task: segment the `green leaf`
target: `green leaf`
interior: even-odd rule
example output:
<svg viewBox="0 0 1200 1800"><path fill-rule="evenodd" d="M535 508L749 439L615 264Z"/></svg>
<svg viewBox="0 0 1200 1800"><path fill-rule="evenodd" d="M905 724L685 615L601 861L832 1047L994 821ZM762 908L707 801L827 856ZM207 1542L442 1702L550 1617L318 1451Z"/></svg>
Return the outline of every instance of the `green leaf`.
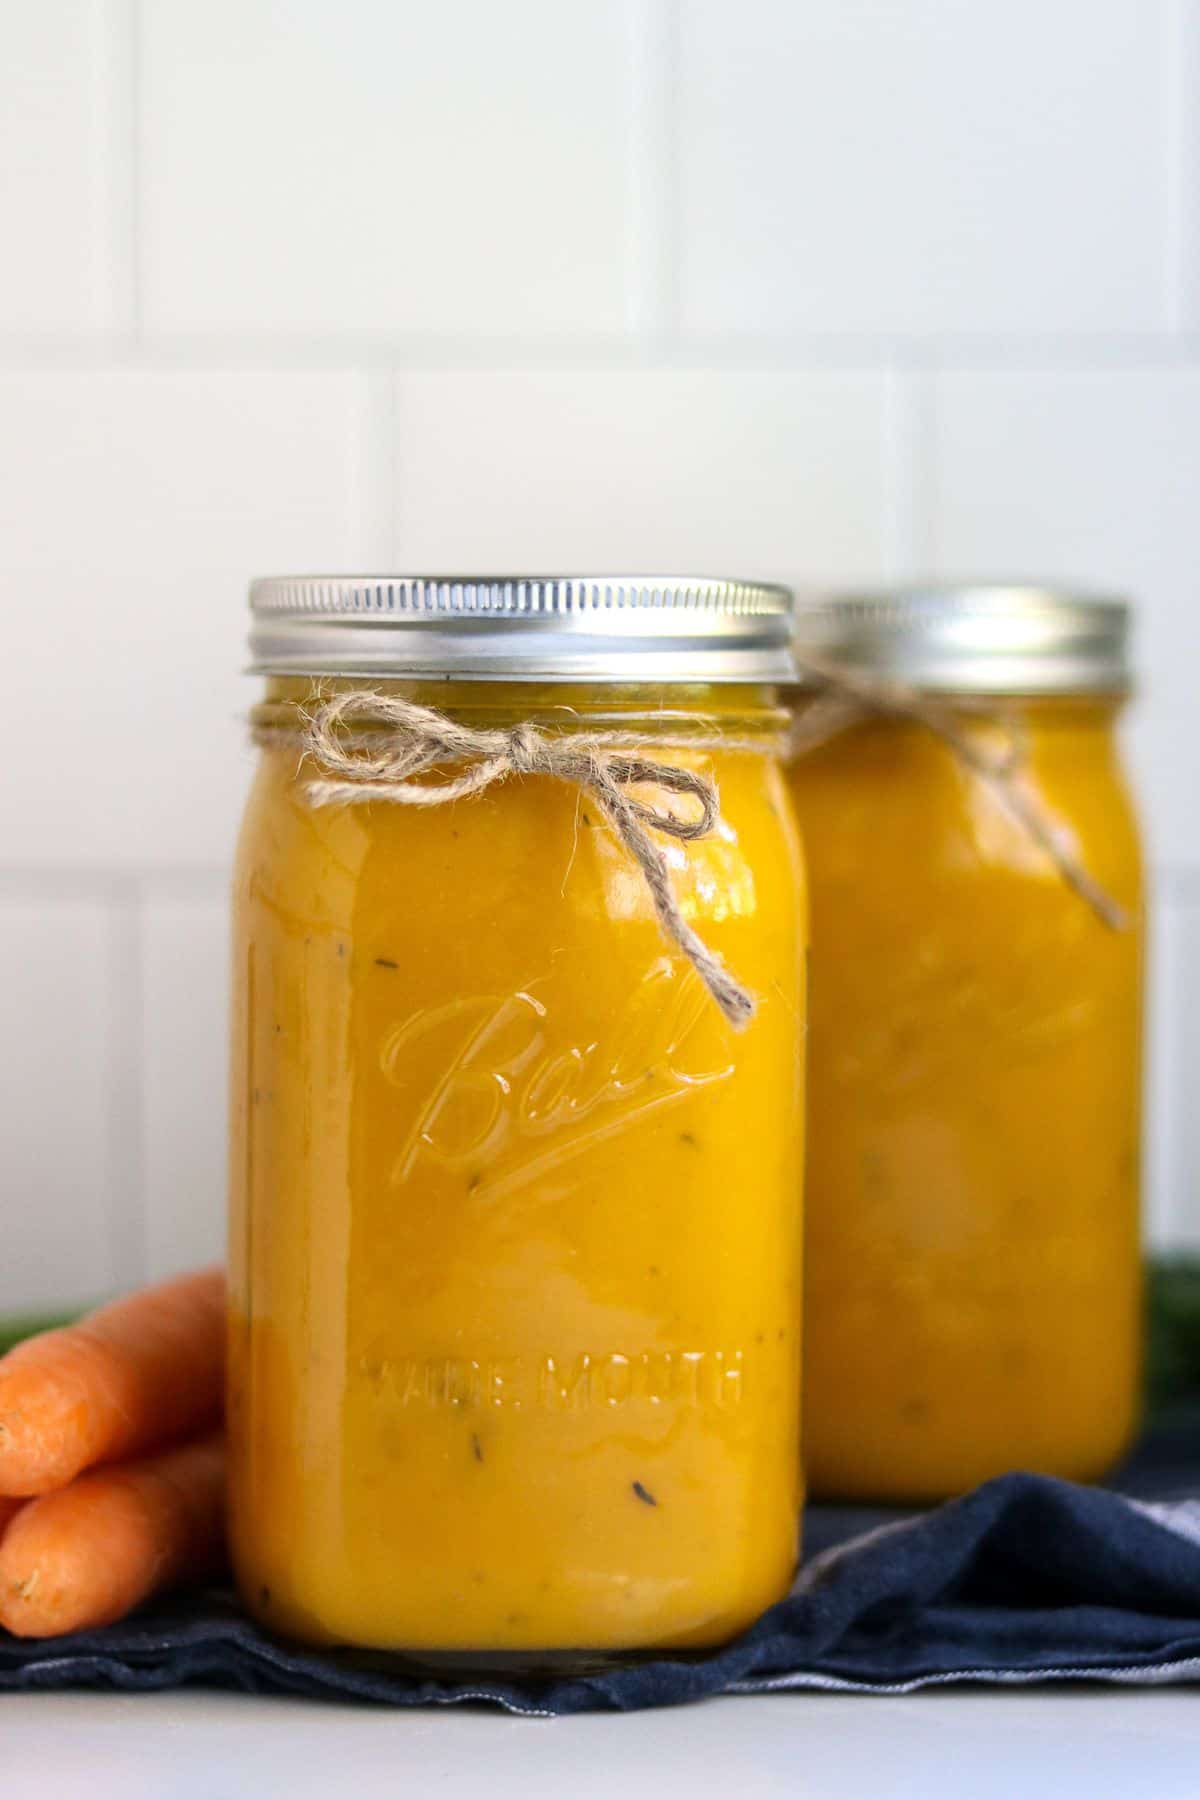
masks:
<svg viewBox="0 0 1200 1800"><path fill-rule="evenodd" d="M0 1319L0 1355L4 1354L18 1343L31 1336L72 1322L81 1315L76 1312L65 1314L45 1315Z"/></svg>
<svg viewBox="0 0 1200 1800"><path fill-rule="evenodd" d="M1200 1401L1200 1257L1174 1256L1158 1259L1149 1266L1147 1294L1147 1404L1151 1415L1161 1415Z"/></svg>

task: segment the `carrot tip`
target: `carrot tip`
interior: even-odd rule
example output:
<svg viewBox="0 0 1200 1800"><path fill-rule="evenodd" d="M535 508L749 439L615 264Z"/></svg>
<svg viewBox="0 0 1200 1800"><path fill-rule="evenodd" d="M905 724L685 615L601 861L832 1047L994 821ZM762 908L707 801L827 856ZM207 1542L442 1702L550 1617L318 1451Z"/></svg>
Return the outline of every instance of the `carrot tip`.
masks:
<svg viewBox="0 0 1200 1800"><path fill-rule="evenodd" d="M114 1302L76 1323L29 1338L0 1359L0 1493L34 1497L59 1489L90 1466L123 1460L208 1429L221 1416L224 1340L224 1288L220 1270L206 1270L147 1288Z"/></svg>

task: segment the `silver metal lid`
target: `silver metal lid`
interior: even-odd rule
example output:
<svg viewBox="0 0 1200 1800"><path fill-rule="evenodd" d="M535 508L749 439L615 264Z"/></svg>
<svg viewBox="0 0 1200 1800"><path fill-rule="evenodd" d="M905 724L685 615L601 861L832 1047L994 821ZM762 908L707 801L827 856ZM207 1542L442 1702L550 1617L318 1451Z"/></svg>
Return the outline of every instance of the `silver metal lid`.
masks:
<svg viewBox="0 0 1200 1800"><path fill-rule="evenodd" d="M1130 687L1129 608L1122 601L1037 585L1007 584L932 585L857 591L798 601L796 609L796 654L802 673L805 653L930 691L976 694L1121 694Z"/></svg>
<svg viewBox="0 0 1200 1800"><path fill-rule="evenodd" d="M260 673L580 682L786 682L795 678L791 650L792 594L782 586L715 579L595 576L473 577L393 576L329 577L261 577L250 589L252 669Z"/></svg>

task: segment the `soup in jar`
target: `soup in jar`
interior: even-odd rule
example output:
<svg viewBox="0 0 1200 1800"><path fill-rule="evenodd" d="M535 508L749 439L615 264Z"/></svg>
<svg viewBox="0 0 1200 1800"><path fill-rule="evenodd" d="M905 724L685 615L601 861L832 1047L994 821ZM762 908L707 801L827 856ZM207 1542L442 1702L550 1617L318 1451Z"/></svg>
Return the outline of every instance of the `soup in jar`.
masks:
<svg viewBox="0 0 1200 1800"><path fill-rule="evenodd" d="M796 1563L799 1513L800 1193L805 904L803 867L779 764L776 680L787 666L788 596L712 582L606 607L565 582L540 616L513 583L452 585L395 582L378 611L357 583L261 583L255 593L255 660L268 679L256 720L263 749L242 832L236 877L230 1368L233 1550L242 1596L263 1623L292 1637L500 1667L724 1641L786 1591ZM693 797L656 773L664 768L719 784L719 814L703 836L673 837L642 821L662 856L681 921L753 999L748 1023L725 1016L699 963L665 935L646 873L605 812L605 792L567 773L522 772L543 746L636 762L627 791L641 807L690 819ZM430 761L408 774L394 722L414 707ZM329 719L347 761L334 775L313 749L312 723ZM467 774L479 791L415 805ZM447 724L473 746L458 759L443 738Z"/></svg>
<svg viewBox="0 0 1200 1800"><path fill-rule="evenodd" d="M1017 1466L1079 1480L1100 1476L1127 1446L1137 1418L1141 1341L1138 1213L1142 906L1138 832L1115 733L1128 685L1123 607L1041 591L1002 589L858 597L800 611L798 654L918 690L960 741L958 748L917 718L861 714L795 759L789 777L808 856L813 935L809 1103L805 1447L816 1492L882 1500L942 1497ZM1012 778L1063 847L1057 861L962 749L990 756L1014 734L1023 758ZM1112 906L1091 905L1066 878L1078 868ZM798 727L822 699L799 690Z"/></svg>

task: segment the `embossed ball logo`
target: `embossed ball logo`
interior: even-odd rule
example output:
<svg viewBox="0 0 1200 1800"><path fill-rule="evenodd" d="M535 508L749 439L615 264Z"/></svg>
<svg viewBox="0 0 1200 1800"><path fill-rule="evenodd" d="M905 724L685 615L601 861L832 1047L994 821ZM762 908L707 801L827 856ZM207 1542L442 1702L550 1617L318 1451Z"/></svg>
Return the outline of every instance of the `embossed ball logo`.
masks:
<svg viewBox="0 0 1200 1800"><path fill-rule="evenodd" d="M470 1190L481 1198L497 1199L610 1137L734 1074L728 1029L716 1015L700 978L662 958L651 967L619 1014L594 1021L594 1035L578 1034L557 1018L535 982L513 994L456 998L403 1021L386 1036L379 1061L386 1080L410 1101L390 1179L398 1187L428 1164L466 1173Z"/></svg>

